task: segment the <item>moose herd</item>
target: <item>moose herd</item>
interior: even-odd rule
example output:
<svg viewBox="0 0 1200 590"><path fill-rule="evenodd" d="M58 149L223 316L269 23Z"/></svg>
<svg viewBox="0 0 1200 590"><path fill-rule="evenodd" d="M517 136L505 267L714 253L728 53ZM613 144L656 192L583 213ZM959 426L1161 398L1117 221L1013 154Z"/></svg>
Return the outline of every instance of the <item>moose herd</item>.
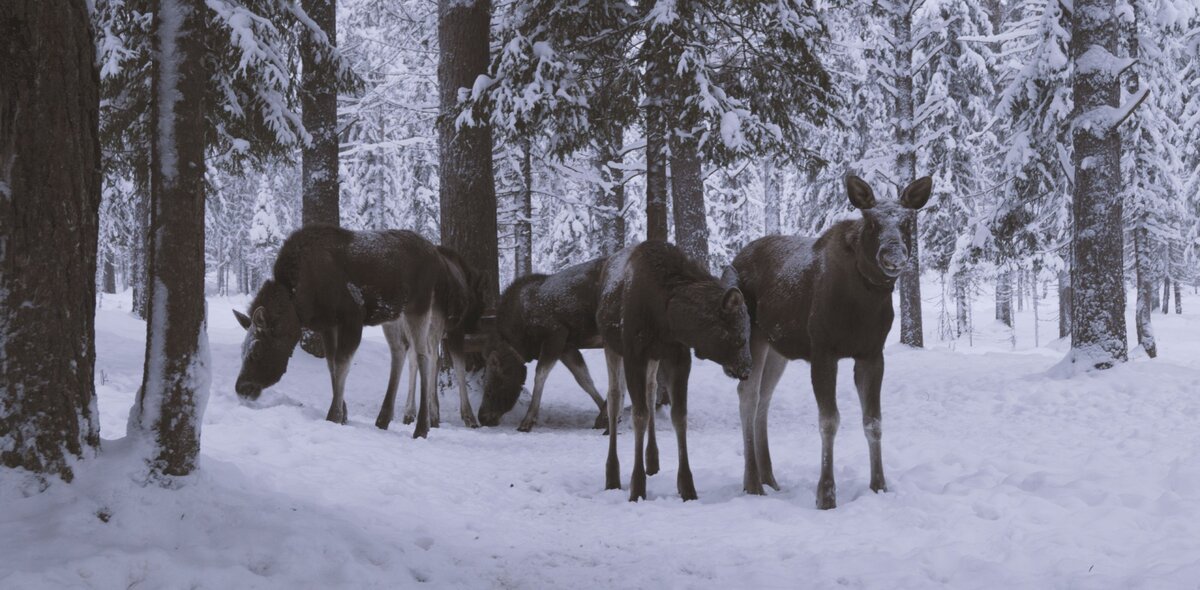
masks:
<svg viewBox="0 0 1200 590"><path fill-rule="evenodd" d="M677 488L682 500L697 499L686 448L687 390L693 355L717 363L737 384L745 463L743 486L746 493L763 495L765 484L777 490L766 436L770 400L789 360L807 359L819 414L822 466L815 500L819 509L836 507L832 446L840 422L835 393L838 360L852 358L870 456L872 491L887 491L882 465L880 393L884 369L883 346L894 319L892 295L897 278L909 263L908 246L917 211L929 200L933 185L929 176L910 183L895 200L877 200L870 186L855 175L845 178L848 199L862 217L837 223L816 238L773 235L749 243L718 279L670 243L650 240L549 275L533 274L516 279L501 296L481 350L485 359L483 399L476 419L466 387L466 338L484 331L483 279L463 257L408 230L352 231L330 226L309 226L295 231L280 248L271 279L262 284L247 313L233 312L246 331L236 391L241 399L253 400L281 378L304 329L321 335L332 384L332 400L326 419L346 423L345 381L365 326L381 325L391 351L391 368L385 398L375 425L386 430L392 421L400 374L406 360L412 364L404 423L417 422L412 437L424 437L440 421L435 381L439 347L454 365L463 424L493 426L514 407L526 380L526 363L536 360L532 401L518 429L526 433L536 425L547 375L560 360L599 408L594 428L606 428L610 440L604 481L607 489L621 488L616 428L628 389L635 442L629 500L646 498L646 478L660 470L654 423L661 379L679 449ZM601 397L579 350L585 348L604 348L608 377L607 396Z"/></svg>

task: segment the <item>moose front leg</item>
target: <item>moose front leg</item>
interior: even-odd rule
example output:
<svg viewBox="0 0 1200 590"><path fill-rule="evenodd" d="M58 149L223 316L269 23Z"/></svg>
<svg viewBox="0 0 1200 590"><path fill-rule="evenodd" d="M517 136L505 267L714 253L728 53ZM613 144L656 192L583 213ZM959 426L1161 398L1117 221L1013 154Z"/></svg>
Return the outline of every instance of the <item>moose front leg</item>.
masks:
<svg viewBox="0 0 1200 590"><path fill-rule="evenodd" d="M391 366L385 398L376 422L377 427L384 430L388 429L394 414L394 409L400 377L408 352L406 343L403 337L403 327L397 322L383 323L383 330L391 352ZM410 372L416 371L415 365L410 368Z"/></svg>
<svg viewBox="0 0 1200 590"><path fill-rule="evenodd" d="M608 421L605 400L600 395L591 377L586 364L579 350L572 349L564 352L561 360L572 374L578 384L591 398L598 408L599 412L592 428L599 429L606 428Z"/></svg>
<svg viewBox="0 0 1200 590"><path fill-rule="evenodd" d="M613 350L606 346L605 353L608 375L608 388L607 399L609 448L606 463L605 490L620 489L619 460L617 453L617 441L619 417L624 403L624 389L623 358Z"/></svg>
<svg viewBox="0 0 1200 590"><path fill-rule="evenodd" d="M460 417L462 418L464 425L470 428L478 428L479 424L471 405L468 393L466 367L466 357L464 351L457 349L449 351L455 372L455 378L457 382L460 395Z"/></svg>
<svg viewBox="0 0 1200 590"><path fill-rule="evenodd" d="M820 510L836 508L836 489L833 472L833 447L840 420L836 399L837 360L833 358L814 358L811 362L811 380L819 412L819 426L822 444L820 477L817 488L816 505Z"/></svg>
<svg viewBox="0 0 1200 590"><path fill-rule="evenodd" d="M645 447L646 431L652 409L649 404L650 400L647 394L648 386L653 383L659 364L657 360L625 356L624 369L630 396L635 440L634 466L631 477L630 492L630 502L646 498L646 482L647 474L645 457L646 451Z"/></svg>
<svg viewBox="0 0 1200 590"><path fill-rule="evenodd" d="M685 347L681 347L672 354L670 359L664 359L663 366L667 369L659 375L667 379L667 387L671 400L671 419L677 439L679 467L677 477L677 489L683 501L698 499L688 457L686 433L687 421L688 378L690 374L691 362L691 351Z"/></svg>
<svg viewBox="0 0 1200 590"><path fill-rule="evenodd" d="M534 386L531 403L518 428L519 432L530 432L537 421L541 401L546 380L550 372L558 360L557 355L547 353L543 349L543 355L538 359L535 374Z"/></svg>
<svg viewBox="0 0 1200 590"><path fill-rule="evenodd" d="M856 359L854 371L856 384L862 408L863 426L869 447L871 474L870 489L875 492L886 492L887 488L883 470L881 455L881 440L882 432L880 399L881 387L884 370L884 360L881 353L879 356L860 359Z"/></svg>

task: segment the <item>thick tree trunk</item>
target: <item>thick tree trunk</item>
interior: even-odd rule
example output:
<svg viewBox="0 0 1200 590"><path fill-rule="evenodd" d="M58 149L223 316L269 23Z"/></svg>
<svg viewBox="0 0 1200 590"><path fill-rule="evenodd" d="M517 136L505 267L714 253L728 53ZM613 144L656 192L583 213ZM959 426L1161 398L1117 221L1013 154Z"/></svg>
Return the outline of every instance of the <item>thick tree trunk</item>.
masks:
<svg viewBox="0 0 1200 590"><path fill-rule="evenodd" d="M707 218L704 197L704 186L702 172L702 165L697 143L689 138L679 138L672 144L671 157L671 186L676 242L683 252L703 268L709 268L709 252Z"/></svg>
<svg viewBox="0 0 1200 590"><path fill-rule="evenodd" d="M136 191L133 212L137 234L133 238L130 282L131 280L132 300L131 309L135 316L143 320L148 320L148 296L147 275L150 246L150 168L149 157L145 157L144 163L134 166L134 190Z"/></svg>
<svg viewBox="0 0 1200 590"><path fill-rule="evenodd" d="M152 473L168 476L185 476L196 470L199 455L201 423L209 391L209 356L206 330L204 234L205 220L205 87L208 78L204 58L205 15L207 8L203 0L159 0L153 26L154 57L152 103L151 242L149 273L149 313L144 381L130 416L129 433L153 436L154 446L149 457Z"/></svg>
<svg viewBox="0 0 1200 590"><path fill-rule="evenodd" d="M896 52L895 76L893 82L895 89L894 139L899 151L897 157L897 180L903 184L916 179L916 156L912 124L914 117L914 103L912 65L913 46L912 39L912 13L905 4L896 3L892 21ZM910 263L901 274L898 287L900 292L901 342L910 346L923 347L923 335L920 280L919 231L916 216L912 216L903 235L910 255Z"/></svg>
<svg viewBox="0 0 1200 590"><path fill-rule="evenodd" d="M301 4L303 9L324 34L325 38L306 28L301 35L299 50L302 68L300 93L303 123L312 140L302 148L302 225L325 224L340 225L340 200L337 119L336 65L328 48L336 44L336 0L302 0ZM300 345L301 349L318 358L323 358L324 350L319 334L304 329Z"/></svg>
<svg viewBox="0 0 1200 590"><path fill-rule="evenodd" d="M667 209L667 125L665 113L665 93L670 64L665 64L665 38L667 31L665 27L651 24L645 43L652 60L645 73L644 123L646 131L646 194L647 240L669 240Z"/></svg>
<svg viewBox="0 0 1200 590"><path fill-rule="evenodd" d="M532 200L533 184L532 161L532 143L527 137L521 141L522 153L522 188L515 226L515 270L514 278L524 276L532 273Z"/></svg>
<svg viewBox="0 0 1200 590"><path fill-rule="evenodd" d="M1157 290L1157 281L1151 268L1153 266L1151 238L1145 228L1138 228L1133 231L1135 276L1137 290L1136 303L1136 329L1138 345L1142 347L1150 358L1155 358L1157 354L1156 343L1151 322L1152 312L1155 306L1154 296Z"/></svg>
<svg viewBox="0 0 1200 590"><path fill-rule="evenodd" d="M1059 338L1065 338L1071 335L1072 331L1071 323L1073 318L1072 307L1072 302L1073 298L1070 280L1070 274L1068 270L1064 269L1058 272L1059 323Z"/></svg>
<svg viewBox="0 0 1200 590"><path fill-rule="evenodd" d="M1165 314L1169 313L1172 281L1169 277L1163 278L1163 286L1161 304L1161 312Z"/></svg>
<svg viewBox="0 0 1200 590"><path fill-rule="evenodd" d="M767 157L763 159L761 175L762 173L764 213L764 235L773 235L781 233L780 222L781 212L780 193L774 157Z"/></svg>
<svg viewBox="0 0 1200 590"><path fill-rule="evenodd" d="M111 253L106 252L104 256L102 287L103 292L107 294L114 294L117 292L116 281L116 270L113 262Z"/></svg>
<svg viewBox="0 0 1200 590"><path fill-rule="evenodd" d="M597 149L596 165L599 176L607 186L601 186L597 189L596 204L601 211L599 225L599 250L602 255L610 255L625 247L625 222L623 214L625 207L625 198L624 175L620 167L622 163L620 130L614 130L600 139Z"/></svg>
<svg viewBox="0 0 1200 590"><path fill-rule="evenodd" d="M1012 287L1013 271L1008 269L999 271L996 281L995 299L996 301L995 310L995 319L1003 323L1010 328L1014 325L1013 320L1012 299Z"/></svg>
<svg viewBox="0 0 1200 590"><path fill-rule="evenodd" d="M0 130L0 465L73 479L72 458L83 457L99 445L94 386L94 317L99 204L101 196L98 77L87 4L82 1L6 0L0 7Z"/></svg>
<svg viewBox="0 0 1200 590"><path fill-rule="evenodd" d="M1071 265L1073 292L1072 361L1102 370L1127 359L1123 255L1124 249L1120 163L1120 137L1111 118L1113 109L1119 106L1120 87L1116 72L1109 71L1114 60L1100 60L1094 54L1116 55L1116 0L1076 0L1072 14L1071 59L1077 65L1085 59L1085 54L1093 53L1087 60L1093 66L1085 68L1076 65L1072 77L1075 106L1072 134L1074 149L1075 180L1073 195L1073 260Z"/></svg>
<svg viewBox="0 0 1200 590"><path fill-rule="evenodd" d="M438 0L439 78L441 116L438 123L440 158L440 226L442 243L456 250L482 273L486 281L486 307L493 310L499 295L496 204L492 154L493 141L489 125L455 127L459 88L471 88L478 76L487 72L489 66L490 0Z"/></svg>

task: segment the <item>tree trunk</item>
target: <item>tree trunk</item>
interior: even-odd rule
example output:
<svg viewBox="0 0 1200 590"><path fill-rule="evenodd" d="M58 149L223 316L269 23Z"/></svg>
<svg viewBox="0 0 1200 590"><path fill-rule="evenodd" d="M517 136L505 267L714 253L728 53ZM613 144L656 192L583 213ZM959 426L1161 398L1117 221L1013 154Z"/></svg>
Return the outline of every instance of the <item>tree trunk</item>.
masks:
<svg viewBox="0 0 1200 590"><path fill-rule="evenodd" d="M995 318L1010 328L1013 327L1012 296L1012 285L1013 271L1005 269L997 274L995 296L996 301L995 312Z"/></svg>
<svg viewBox="0 0 1200 590"><path fill-rule="evenodd" d="M1175 314L1182 314L1181 288L1178 280L1172 281L1174 295L1175 305Z"/></svg>
<svg viewBox="0 0 1200 590"><path fill-rule="evenodd" d="M1172 280L1171 282L1170 276L1163 279L1163 286L1161 304L1162 302L1161 311L1164 314L1169 313Z"/></svg>
<svg viewBox="0 0 1200 590"><path fill-rule="evenodd" d="M897 178L899 182L906 183L916 179L916 156L912 125L914 118L914 103L912 65L912 13L906 6L896 2L892 21L896 51L895 76L893 82L895 89L894 139L899 151L897 158ZM923 347L923 336L920 281L919 233L916 216L912 216L906 225L904 237L910 256L910 263L902 272L899 281L901 321L901 343L916 347Z"/></svg>
<svg viewBox="0 0 1200 590"><path fill-rule="evenodd" d="M1023 312L1025 304L1024 299L1024 295L1027 285L1025 273L1023 269L1019 269L1016 271L1017 285L1016 292L1017 312Z"/></svg>
<svg viewBox="0 0 1200 590"><path fill-rule="evenodd" d="M709 252L707 218L704 197L704 185L702 173L702 164L696 141L690 138L679 138L672 144L671 155L671 186L676 242L682 251L703 268L709 269Z"/></svg>
<svg viewBox="0 0 1200 590"><path fill-rule="evenodd" d="M1136 304L1136 330L1138 341L1138 345L1142 347L1150 358L1155 358L1157 354L1156 344L1151 322L1152 312L1155 306L1154 296L1156 292L1157 282L1150 267L1154 264L1152 260L1150 238L1145 228L1138 228L1133 231L1135 277L1137 289Z"/></svg>
<svg viewBox="0 0 1200 590"><path fill-rule="evenodd" d="M486 279L485 307L493 310L499 295L496 202L492 154L493 143L491 128L486 125L455 127L455 115L458 111L458 93L460 88L472 88L478 75L486 74L490 63L489 42L491 5L489 0L438 0L438 17L440 113L439 121L441 240L471 262Z"/></svg>
<svg viewBox="0 0 1200 590"><path fill-rule="evenodd" d="M620 130L613 130L601 138L597 147L596 168L601 179L605 184L597 188L596 205L601 211L599 225L599 250L602 255L610 255L625 247L625 222L623 214L625 207L624 173L619 167L622 163ZM618 168L613 168L610 164L616 164Z"/></svg>
<svg viewBox="0 0 1200 590"><path fill-rule="evenodd" d="M645 43L652 60L645 73L644 123L646 131L646 194L647 240L669 240L667 212L667 126L665 118L665 93L670 64L664 64L666 28L651 22Z"/></svg>
<svg viewBox="0 0 1200 590"><path fill-rule="evenodd" d="M203 0L159 0L154 18L152 93L151 248L149 271L149 313L144 381L129 420L130 435L153 435L154 444L149 459L152 473L168 476L185 476L196 470L199 455L201 423L209 391L209 356L206 330L204 234L205 220L205 88L208 78L204 58L205 15L207 8Z"/></svg>
<svg viewBox="0 0 1200 590"><path fill-rule="evenodd" d="M1028 283L1031 287L1030 292L1030 304L1032 308L1034 323L1034 341L1035 347L1040 347L1040 328L1039 297L1037 287L1037 282L1040 272L1040 264L1035 260L1033 267Z"/></svg>
<svg viewBox="0 0 1200 590"><path fill-rule="evenodd" d="M960 337L970 331L969 302L969 280L965 272L961 271L955 273L953 280L954 285L956 304L956 337Z"/></svg>
<svg viewBox="0 0 1200 590"><path fill-rule="evenodd" d="M780 224L780 194L774 157L765 157L762 164L762 172L764 212L764 235L773 235L781 233Z"/></svg>
<svg viewBox="0 0 1200 590"><path fill-rule="evenodd" d="M150 243L149 219L150 215L150 163L148 157L141 160L134 168L134 190L136 191L133 212L137 234L133 237L131 272L132 298L131 311L142 320L148 320L148 291L147 274L149 261Z"/></svg>
<svg viewBox="0 0 1200 590"><path fill-rule="evenodd" d="M94 388L94 318L99 207L101 194L99 127L99 85L88 5L82 1L6 0L0 8L0 64L4 73L0 91L0 465L73 480L72 462L100 446Z"/></svg>
<svg viewBox="0 0 1200 590"><path fill-rule="evenodd" d="M527 137L521 140L522 154L522 188L515 226L515 268L514 279L532 273L532 230L531 226L533 181L532 166L532 143Z"/></svg>
<svg viewBox="0 0 1200 590"><path fill-rule="evenodd" d="M1071 266L1073 291L1072 360L1102 370L1127 359L1123 255L1124 251L1120 162L1121 144L1111 113L1119 104L1120 84L1108 61L1100 65L1084 68L1076 65L1072 77L1075 105L1074 122L1071 127L1074 148L1075 182L1073 192L1073 258ZM1115 0L1076 0L1072 14L1071 59L1078 65L1088 51L1116 55L1116 19Z"/></svg>
<svg viewBox="0 0 1200 590"><path fill-rule="evenodd" d="M328 48L336 44L336 0L301 0L303 9L324 34L325 39L308 29L302 31L299 51L302 64L302 72L300 93L303 123L312 140L302 147L302 225L321 224L340 225L340 202L337 119L336 65ZM300 345L301 349L318 358L323 358L324 352L320 334L304 329Z"/></svg>
<svg viewBox="0 0 1200 590"><path fill-rule="evenodd" d="M117 292L116 281L116 273L115 266L112 260L112 253L106 252L104 256L103 273L103 284L102 289L105 294L114 294Z"/></svg>
<svg viewBox="0 0 1200 590"><path fill-rule="evenodd" d="M1070 280L1070 274L1068 270L1064 269L1059 271L1058 276L1059 316L1059 338L1065 338L1071 335L1072 331L1071 323L1073 318L1072 309L1072 302L1073 298Z"/></svg>

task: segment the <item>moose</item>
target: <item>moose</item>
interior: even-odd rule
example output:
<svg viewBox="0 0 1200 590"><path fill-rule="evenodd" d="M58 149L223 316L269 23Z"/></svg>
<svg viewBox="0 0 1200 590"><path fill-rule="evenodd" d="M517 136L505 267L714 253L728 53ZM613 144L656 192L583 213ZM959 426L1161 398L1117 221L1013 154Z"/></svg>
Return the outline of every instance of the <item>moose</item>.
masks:
<svg viewBox="0 0 1200 590"><path fill-rule="evenodd" d="M398 378L409 348L415 349L422 396L412 437L427 437L435 386L437 349L447 328L466 324L474 308L470 271L463 271L461 259L447 255L416 233L400 230L354 232L333 226L315 225L298 229L283 242L273 268L273 277L262 285L251 304L249 315L233 312L247 332L243 345L243 363L234 388L241 399L253 400L282 377L304 327L322 336L333 392L326 420L346 424L348 411L344 399L344 384L365 325L382 325L392 353L392 370L386 397L376 425L385 429L391 418Z"/></svg>
<svg viewBox="0 0 1200 590"><path fill-rule="evenodd" d="M861 212L861 218L839 222L815 239L796 236L769 236L751 242L735 258L733 266L751 318L750 347L752 362L750 377L738 385L745 465L743 484L746 493L762 495L764 484L778 490L768 448L767 419L771 398L789 360L804 359L811 364L811 381L819 412L821 443L821 468L815 503L820 510L837 507L833 468L833 443L840 421L835 394L838 359L854 358L854 377L863 411L863 428L868 441L871 471L870 489L876 493L887 489L882 466L880 393L884 370L883 346L894 319L892 296L895 282L908 265L917 211L929 200L933 182L928 176L914 181L902 190L898 200L878 201L869 185L852 174L844 180L850 203Z"/></svg>
<svg viewBox="0 0 1200 590"><path fill-rule="evenodd" d="M630 502L646 498L646 477L658 472L658 452L652 423L658 370L661 365L671 400L671 418L677 438L679 457L677 488L683 501L697 499L686 447L687 387L693 348L697 357L718 362L729 377L746 380L752 367L749 348L750 322L742 292L733 283L737 276L729 269L719 281L684 254L678 247L662 241L646 241L618 252L605 263L600 282L601 288L596 320L603 341L609 377L607 402L609 437L609 448L606 466L606 489L620 489L619 461L617 455L617 425L624 399L620 383L624 380L630 393L635 439L634 464L630 486ZM645 446L648 426L650 433L649 447Z"/></svg>
<svg viewBox="0 0 1200 590"><path fill-rule="evenodd" d="M596 325L596 306L602 268L606 258L598 258L568 268L552 275L532 274L516 279L503 293L496 311L496 332L486 346L485 385L478 420L486 426L496 426L503 415L513 408L526 380L526 362L537 360L532 402L518 428L522 432L529 432L537 422L545 381L552 368L560 359L600 410L593 427L604 428L607 424L605 402L596 388L579 349L599 347L599 335Z"/></svg>

